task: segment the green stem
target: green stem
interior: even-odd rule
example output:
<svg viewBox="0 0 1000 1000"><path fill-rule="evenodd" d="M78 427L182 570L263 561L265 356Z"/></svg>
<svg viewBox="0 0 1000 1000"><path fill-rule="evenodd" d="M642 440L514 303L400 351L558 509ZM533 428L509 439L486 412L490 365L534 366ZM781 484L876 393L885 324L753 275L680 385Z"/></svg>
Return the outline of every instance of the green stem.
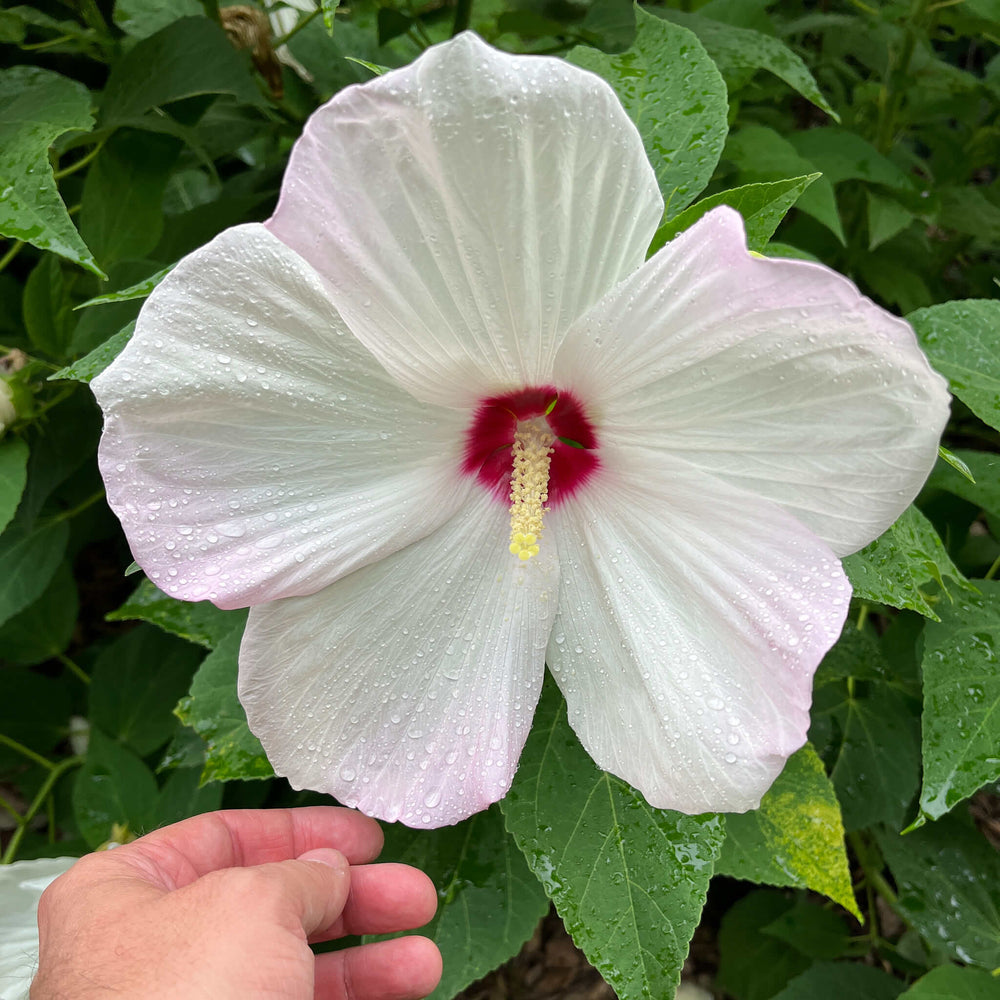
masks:
<svg viewBox="0 0 1000 1000"><path fill-rule="evenodd" d="M1000 568L1000 556L995 560L985 574L984 579L988 580L992 580Z"/></svg>
<svg viewBox="0 0 1000 1000"><path fill-rule="evenodd" d="M0 743L19 753L48 770L54 769L57 766L44 757L17 741L0 732Z"/></svg>
<svg viewBox="0 0 1000 1000"><path fill-rule="evenodd" d="M918 28L928 12L929 0L913 0L910 12L904 28L905 36L898 60L889 69L879 95L879 114L876 135L876 145L880 152L888 153L892 148L898 114L901 109L907 88L907 79L912 58L917 44Z"/></svg>
<svg viewBox="0 0 1000 1000"><path fill-rule="evenodd" d="M84 757L75 756L66 759L54 766L46 778L28 809L25 813L19 826L12 837L6 850L0 860L0 864L9 864L14 860L17 850L30 822L45 803L55 784L63 774L83 763Z"/></svg>
<svg viewBox="0 0 1000 1000"><path fill-rule="evenodd" d="M299 19L295 25L290 30L280 37L273 40L272 45L276 49L285 44L300 31L304 28L322 12L322 8L318 6L317 8Z"/></svg>
<svg viewBox="0 0 1000 1000"><path fill-rule="evenodd" d="M69 34L64 34L45 41L20 45L21 51L41 51L61 44L73 40L73 36Z"/></svg>
<svg viewBox="0 0 1000 1000"><path fill-rule="evenodd" d="M857 624L857 630L862 631L867 621L870 610L870 606L866 603L862 603L859 613Z"/></svg>
<svg viewBox="0 0 1000 1000"><path fill-rule="evenodd" d="M468 29L471 22L472 0L457 0L452 32L453 37Z"/></svg>
<svg viewBox="0 0 1000 1000"><path fill-rule="evenodd" d="M21 821L21 816L7 799L0 795L0 808L2 808L11 815L15 822L19 824Z"/></svg>
<svg viewBox="0 0 1000 1000"><path fill-rule="evenodd" d="M103 138L91 151L72 164L53 173L54 179L58 181L76 172L89 164L99 153L103 147L105 141Z"/></svg>
<svg viewBox="0 0 1000 1000"><path fill-rule="evenodd" d="M5 254L0 259L0 272L2 272L26 244L25 241L15 240Z"/></svg>
<svg viewBox="0 0 1000 1000"><path fill-rule="evenodd" d="M69 657L62 653L58 653L56 658L80 680L86 685L89 685L91 680L84 670Z"/></svg>
<svg viewBox="0 0 1000 1000"><path fill-rule="evenodd" d="M102 488L71 509L63 511L45 519L45 525L58 523L62 521L69 520L98 502L104 499L106 491Z"/></svg>

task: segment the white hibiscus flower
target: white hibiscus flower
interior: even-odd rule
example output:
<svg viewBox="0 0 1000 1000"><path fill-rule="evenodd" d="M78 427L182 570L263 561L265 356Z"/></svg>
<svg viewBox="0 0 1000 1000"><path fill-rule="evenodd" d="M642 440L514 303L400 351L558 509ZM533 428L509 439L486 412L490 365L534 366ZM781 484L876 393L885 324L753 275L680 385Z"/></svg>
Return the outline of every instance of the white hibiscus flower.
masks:
<svg viewBox="0 0 1000 1000"><path fill-rule="evenodd" d="M943 380L929 369L908 326L864 299L850 282L818 264L751 257L737 213L719 208L643 262L663 205L639 137L610 88L597 77L556 59L504 55L467 34L429 50L410 66L343 91L313 116L293 151L276 213L266 224L232 228L180 263L146 302L130 345L93 386L107 418L100 456L110 498L141 566L169 595L251 609L240 657L240 699L277 772L376 816L426 828L456 822L502 797L509 787L533 716L546 660L568 703L569 719L594 761L638 787L651 804L693 813L752 809L807 733L812 674L844 622L851 590L837 560L880 534L912 500L932 466L949 405Z"/></svg>

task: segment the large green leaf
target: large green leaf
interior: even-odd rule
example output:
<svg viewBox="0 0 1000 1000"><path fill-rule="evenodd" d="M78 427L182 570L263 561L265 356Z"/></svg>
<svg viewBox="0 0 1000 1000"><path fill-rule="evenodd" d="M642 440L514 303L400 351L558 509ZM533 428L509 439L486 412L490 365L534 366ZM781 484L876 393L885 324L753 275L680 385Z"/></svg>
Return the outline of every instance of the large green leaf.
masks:
<svg viewBox="0 0 1000 1000"><path fill-rule="evenodd" d="M189 695L180 701L175 712L184 724L195 730L205 743L205 760L202 781L222 781L271 777L274 773L259 741L249 730L245 713L237 697L238 655L244 627L240 625L223 638L202 663L192 683Z"/></svg>
<svg viewBox="0 0 1000 1000"><path fill-rule="evenodd" d="M904 836L881 830L877 838L898 889L897 908L901 915L934 946L957 960L993 969L1000 967L1000 855L965 817L951 814Z"/></svg>
<svg viewBox="0 0 1000 1000"><path fill-rule="evenodd" d="M808 100L835 119L840 119L821 93L814 77L800 57L779 39L759 31L714 20L709 17L668 9L657 9L658 14L684 26L696 34L728 83L735 77L743 77L747 71L765 70L775 75Z"/></svg>
<svg viewBox="0 0 1000 1000"><path fill-rule="evenodd" d="M178 767L171 772L160 791L150 813L150 826L156 828L183 820L188 817L217 809L221 806L225 787L220 783L200 784L201 769L197 767Z"/></svg>
<svg viewBox="0 0 1000 1000"><path fill-rule="evenodd" d="M70 131L89 131L93 126L89 92L82 84L45 69L22 65L0 71L0 190L0 234L27 242L43 250L50 250L103 277L102 272L74 226L58 191L48 156L48 148L56 138Z"/></svg>
<svg viewBox="0 0 1000 1000"><path fill-rule="evenodd" d="M916 331L919 342L935 368L947 378L952 392L984 421L1000 430L1000 352L997 348L997 331L1000 327L1000 301L968 299L936 305L913 312L907 318Z"/></svg>
<svg viewBox="0 0 1000 1000"><path fill-rule="evenodd" d="M916 982L901 996L906 1000L995 1000L1000 992L1000 985L995 977L984 970L971 967L961 967L953 965L943 965L935 968Z"/></svg>
<svg viewBox="0 0 1000 1000"><path fill-rule="evenodd" d="M420 932L437 943L444 960L444 975L431 1000L447 1000L518 952L549 907L548 898L504 827L500 809L495 806L454 826L433 830L413 830L398 824L385 826L386 843L379 860L401 862L415 866L430 876L437 888L440 901L435 917Z"/></svg>
<svg viewBox="0 0 1000 1000"><path fill-rule="evenodd" d="M939 617L920 588L934 582L947 594L944 578L948 578L965 590L972 590L971 586L950 559L939 536L930 521L912 504L880 537L860 551L844 558L843 565L857 597L898 608L914 610L935 621Z"/></svg>
<svg viewBox="0 0 1000 1000"><path fill-rule="evenodd" d="M34 602L43 593L63 559L70 531L65 521L52 522L29 531L23 528L19 520L8 527L0 537L0 625Z"/></svg>
<svg viewBox="0 0 1000 1000"><path fill-rule="evenodd" d="M789 141L800 154L814 164L832 184L854 179L862 180L910 194L916 192L909 174L881 154L866 140L856 132L834 127L822 127L790 132Z"/></svg>
<svg viewBox="0 0 1000 1000"><path fill-rule="evenodd" d="M919 784L920 753L917 700L898 683L875 640L849 627L821 664L815 679L810 739L826 763L841 804L844 826L849 832L881 821L901 828Z"/></svg>
<svg viewBox="0 0 1000 1000"><path fill-rule="evenodd" d="M583 46L572 49L568 60L603 77L612 85L639 131L666 204L667 219L683 210L708 183L721 153L727 130L727 104L725 83L695 35L683 28L636 9L637 29L634 45L618 55L608 55Z"/></svg>
<svg viewBox="0 0 1000 1000"><path fill-rule="evenodd" d="M852 890L844 842L844 829L836 793L815 750L809 744L789 759L782 773L754 812L726 815L726 838L715 873L759 883L812 889L826 895L860 917Z"/></svg>
<svg viewBox="0 0 1000 1000"><path fill-rule="evenodd" d="M0 658L12 663L28 665L40 663L62 653L70 641L75 627L78 610L77 590L70 564L64 561L56 571L43 593L30 605L0 626Z"/></svg>
<svg viewBox="0 0 1000 1000"><path fill-rule="evenodd" d="M27 464L29 453L28 446L21 438L7 437L0 440L0 533L2 533L12 518L21 499L27 479Z"/></svg>
<svg viewBox="0 0 1000 1000"><path fill-rule="evenodd" d="M652 254L680 232L687 228L713 208L724 204L735 208L743 217L749 250L759 252L764 249L780 222L810 184L821 175L816 173L780 181L749 184L712 195L694 204L661 225L654 236L648 253Z"/></svg>
<svg viewBox="0 0 1000 1000"><path fill-rule="evenodd" d="M58 257L47 254L35 266L25 284L22 306L24 323L33 347L53 358L61 359L66 356L78 317L73 314L73 300L71 296L72 281L68 281Z"/></svg>
<svg viewBox="0 0 1000 1000"><path fill-rule="evenodd" d="M150 815L158 797L157 783L151 771L133 752L102 733L97 727L91 727L85 763L76 776L73 788L73 809L79 831L91 848L96 848L112 838L112 830L115 825L126 827L134 835L146 833L150 826Z"/></svg>
<svg viewBox="0 0 1000 1000"><path fill-rule="evenodd" d="M90 168L84 185L80 221L80 231L97 258L106 269L118 260L143 258L158 244L163 228L162 200L167 181L182 146L174 137L124 128L111 136Z"/></svg>
<svg viewBox="0 0 1000 1000"><path fill-rule="evenodd" d="M164 744L178 727L173 711L179 699L186 694L203 653L198 647L170 636L151 626L139 626L117 639L104 649L96 661L89 690L91 722L108 735L128 746L140 756L146 756Z"/></svg>
<svg viewBox="0 0 1000 1000"><path fill-rule="evenodd" d="M138 619L149 622L170 633L210 649L215 648L225 636L245 624L247 612L243 610L223 611L208 601L196 602L185 602L169 596L160 590L149 579L144 579L125 603L105 617L110 621L134 620Z"/></svg>
<svg viewBox="0 0 1000 1000"><path fill-rule="evenodd" d="M203 6L200 0L116 0L113 13L114 23L125 33L135 38L144 38L160 30L179 18L203 14Z"/></svg>
<svg viewBox="0 0 1000 1000"><path fill-rule="evenodd" d="M501 804L507 826L562 917L574 940L623 1000L658 1000L674 994L693 930L697 924L724 833L721 819L714 815L692 817L650 807L638 792L616 777L599 770L580 745L567 720L565 703L553 682L547 681L512 789Z"/></svg>
<svg viewBox="0 0 1000 1000"><path fill-rule="evenodd" d="M936 819L986 783L1000 778L1000 622L1000 581L977 581L981 594L964 596L954 605L941 607L941 622L926 627L922 665L924 692L922 743L924 776L920 804L922 816Z"/></svg>
<svg viewBox="0 0 1000 1000"><path fill-rule="evenodd" d="M106 85L100 107L100 123L105 126L127 124L136 125L145 112L185 98L205 94L229 94L242 103L261 104L263 100L251 74L249 59L234 48L222 28L205 17L188 17L177 20L134 46L114 67Z"/></svg>
<svg viewBox="0 0 1000 1000"><path fill-rule="evenodd" d="M882 970L857 963L825 961L817 963L790 981L779 993L775 994L773 1000L843 1000L847 997L856 997L865 1000L895 1000L905 989L904 983Z"/></svg>

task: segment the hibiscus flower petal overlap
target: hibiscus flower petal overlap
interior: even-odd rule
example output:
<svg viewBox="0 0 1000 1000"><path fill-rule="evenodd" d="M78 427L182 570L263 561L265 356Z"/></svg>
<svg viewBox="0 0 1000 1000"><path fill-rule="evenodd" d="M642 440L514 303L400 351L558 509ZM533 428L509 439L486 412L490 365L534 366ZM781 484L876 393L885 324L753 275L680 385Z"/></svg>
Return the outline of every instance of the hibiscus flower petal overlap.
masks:
<svg viewBox="0 0 1000 1000"><path fill-rule="evenodd" d="M663 205L638 135L606 83L555 58L506 56L467 34L429 50L410 66L342 92L313 116L293 152L276 213L267 223L231 229L178 265L145 304L131 344L93 385L107 417L100 458L110 500L144 569L168 594L252 609L240 656L240 698L277 772L380 817L427 828L455 822L501 798L509 787L540 690L546 656L567 699L570 721L595 761L639 787L653 805L693 812L751 809L807 734L812 673L843 625L851 590L836 559L873 539L910 503L933 464L949 403L943 380L928 367L908 326L864 299L849 281L818 265L750 256L736 212L717 208L644 263Z"/></svg>

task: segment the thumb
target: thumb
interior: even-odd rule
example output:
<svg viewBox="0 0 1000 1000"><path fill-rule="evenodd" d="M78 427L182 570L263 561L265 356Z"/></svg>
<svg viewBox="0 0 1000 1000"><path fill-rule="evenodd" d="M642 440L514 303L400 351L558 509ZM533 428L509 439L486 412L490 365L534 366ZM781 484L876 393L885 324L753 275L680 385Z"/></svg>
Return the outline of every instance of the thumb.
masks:
<svg viewBox="0 0 1000 1000"><path fill-rule="evenodd" d="M340 917L348 899L350 888L350 865L342 853L332 848L321 848L305 852L296 859L260 865L249 871L255 871L269 881L273 880L272 887L279 891L269 900L277 909L298 922L307 936L311 935L335 923Z"/></svg>

